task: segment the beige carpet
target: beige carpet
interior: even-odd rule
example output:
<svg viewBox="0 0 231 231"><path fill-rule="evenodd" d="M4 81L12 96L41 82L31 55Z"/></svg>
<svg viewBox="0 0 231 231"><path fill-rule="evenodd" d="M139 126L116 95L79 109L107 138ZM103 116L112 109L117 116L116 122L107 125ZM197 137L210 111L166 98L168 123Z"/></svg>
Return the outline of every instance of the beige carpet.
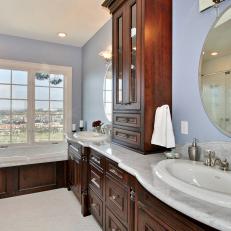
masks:
<svg viewBox="0 0 231 231"><path fill-rule="evenodd" d="M59 189L50 191L32 194L16 197L4 199L0 199L0 230L3 231L100 231L100 228L92 216L90 216L83 218L80 211L81 211L80 205L72 192L67 191L67 189Z"/></svg>

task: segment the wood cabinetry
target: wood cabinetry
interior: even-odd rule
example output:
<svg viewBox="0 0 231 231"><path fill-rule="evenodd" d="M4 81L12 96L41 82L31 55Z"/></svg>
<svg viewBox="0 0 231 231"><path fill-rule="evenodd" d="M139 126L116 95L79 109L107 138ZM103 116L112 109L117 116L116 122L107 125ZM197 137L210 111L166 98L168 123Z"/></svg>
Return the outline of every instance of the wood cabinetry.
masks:
<svg viewBox="0 0 231 231"><path fill-rule="evenodd" d="M48 190L64 187L66 187L66 161L56 162L46 163L27 165L12 167L4 168L0 168L0 198L4 198L14 196L43 191Z"/></svg>
<svg viewBox="0 0 231 231"><path fill-rule="evenodd" d="M88 162L89 148L83 147L80 145L76 143L69 142L68 147L68 154L69 158L68 163L68 179L67 177L68 184L68 188L72 190L81 204L81 208L83 216L87 216L89 214L88 203Z"/></svg>
<svg viewBox="0 0 231 231"><path fill-rule="evenodd" d="M89 171L89 209L92 215L93 215L104 231L183 231L213 231L214 229L196 221L168 206L152 195L140 185L136 178L118 167L118 164L93 150L90 151Z"/></svg>
<svg viewBox="0 0 231 231"><path fill-rule="evenodd" d="M136 190L136 209L135 226L137 229L137 231L141 231L145 230L150 231L154 230L167 231L211 231L216 230L198 222L175 210L162 202L145 190L142 186L138 184Z"/></svg>
<svg viewBox="0 0 231 231"><path fill-rule="evenodd" d="M168 104L171 109L172 101L172 0L165 1L159 0L105 0L103 6L109 8L113 16L113 80L114 84L113 93L113 142L135 149L142 153L147 153L160 150L160 148L151 144L151 138L153 131L155 110L159 105Z"/></svg>

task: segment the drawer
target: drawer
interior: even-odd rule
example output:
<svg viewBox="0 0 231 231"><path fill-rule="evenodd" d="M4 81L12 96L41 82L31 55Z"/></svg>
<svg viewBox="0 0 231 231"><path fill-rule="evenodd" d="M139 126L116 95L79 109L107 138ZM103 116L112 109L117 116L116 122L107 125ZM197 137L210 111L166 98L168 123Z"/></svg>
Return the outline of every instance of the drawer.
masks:
<svg viewBox="0 0 231 231"><path fill-rule="evenodd" d="M90 172L89 185L91 188L92 189L101 197L103 197L103 195L104 177L102 172L96 168L92 166L90 166Z"/></svg>
<svg viewBox="0 0 231 231"><path fill-rule="evenodd" d="M108 174L116 179L120 182L126 183L127 179L127 177L126 173L117 166L117 164L107 159L106 162L106 174Z"/></svg>
<svg viewBox="0 0 231 231"><path fill-rule="evenodd" d="M79 144L75 143L69 143L69 148L76 152L79 152L77 153L81 154L82 148L83 147Z"/></svg>
<svg viewBox="0 0 231 231"><path fill-rule="evenodd" d="M128 198L129 194L127 188L118 183L110 177L106 176L106 202L107 206L120 220L126 224L127 224L128 218Z"/></svg>
<svg viewBox="0 0 231 231"><path fill-rule="evenodd" d="M90 156L90 158L89 159L91 164L95 165L101 169L102 170L104 170L104 157L102 155L91 149Z"/></svg>
<svg viewBox="0 0 231 231"><path fill-rule="evenodd" d="M140 146L141 142L141 137L140 132L129 131L127 130L115 128L113 128L113 138L116 140L121 142L122 143L129 144L133 146Z"/></svg>
<svg viewBox="0 0 231 231"><path fill-rule="evenodd" d="M140 128L141 126L141 118L140 114L114 114L113 117L113 121L115 125L124 126L126 126L136 128Z"/></svg>
<svg viewBox="0 0 231 231"><path fill-rule="evenodd" d="M90 189L89 192L89 205L91 213L95 218L101 227L102 227L103 221L103 204L100 198Z"/></svg>
<svg viewBox="0 0 231 231"><path fill-rule="evenodd" d="M69 145L68 151L69 159L74 160L80 161L81 159L81 148L78 149L72 145Z"/></svg>
<svg viewBox="0 0 231 231"><path fill-rule="evenodd" d="M109 231L127 231L127 230L122 224L119 220L119 219L114 216L113 213L111 213L109 209L106 208L106 230Z"/></svg>

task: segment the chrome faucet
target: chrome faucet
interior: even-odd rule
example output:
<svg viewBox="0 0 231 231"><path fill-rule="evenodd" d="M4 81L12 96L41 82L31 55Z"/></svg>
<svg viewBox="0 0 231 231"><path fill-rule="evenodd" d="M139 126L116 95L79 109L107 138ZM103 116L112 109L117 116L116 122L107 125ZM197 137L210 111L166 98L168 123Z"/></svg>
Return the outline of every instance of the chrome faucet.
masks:
<svg viewBox="0 0 231 231"><path fill-rule="evenodd" d="M216 157L215 152L216 151L212 151L208 150L207 153L208 151L208 158L205 160L204 165L212 167L219 166L220 169L224 171L228 171L229 169L229 163L226 158L223 162L220 158L218 158Z"/></svg>

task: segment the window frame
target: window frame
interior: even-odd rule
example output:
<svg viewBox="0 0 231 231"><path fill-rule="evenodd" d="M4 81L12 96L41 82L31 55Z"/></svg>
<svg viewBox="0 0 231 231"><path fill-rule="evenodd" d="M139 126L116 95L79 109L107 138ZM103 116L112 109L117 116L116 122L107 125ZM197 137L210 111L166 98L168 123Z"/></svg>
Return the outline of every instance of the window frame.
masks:
<svg viewBox="0 0 231 231"><path fill-rule="evenodd" d="M60 74L64 75L64 87L63 85L64 92L63 96L64 122L63 126L64 134L71 132L72 118L72 67L68 66L59 66L55 65L34 63L17 61L13 60L0 59L0 69L6 69L13 70L24 71L28 72L27 93L27 143L18 143L0 144L0 146L21 146L39 144L55 143L59 143L65 141L51 141L35 142L35 125L34 121L35 117L35 73L40 72L45 72L49 74Z"/></svg>

